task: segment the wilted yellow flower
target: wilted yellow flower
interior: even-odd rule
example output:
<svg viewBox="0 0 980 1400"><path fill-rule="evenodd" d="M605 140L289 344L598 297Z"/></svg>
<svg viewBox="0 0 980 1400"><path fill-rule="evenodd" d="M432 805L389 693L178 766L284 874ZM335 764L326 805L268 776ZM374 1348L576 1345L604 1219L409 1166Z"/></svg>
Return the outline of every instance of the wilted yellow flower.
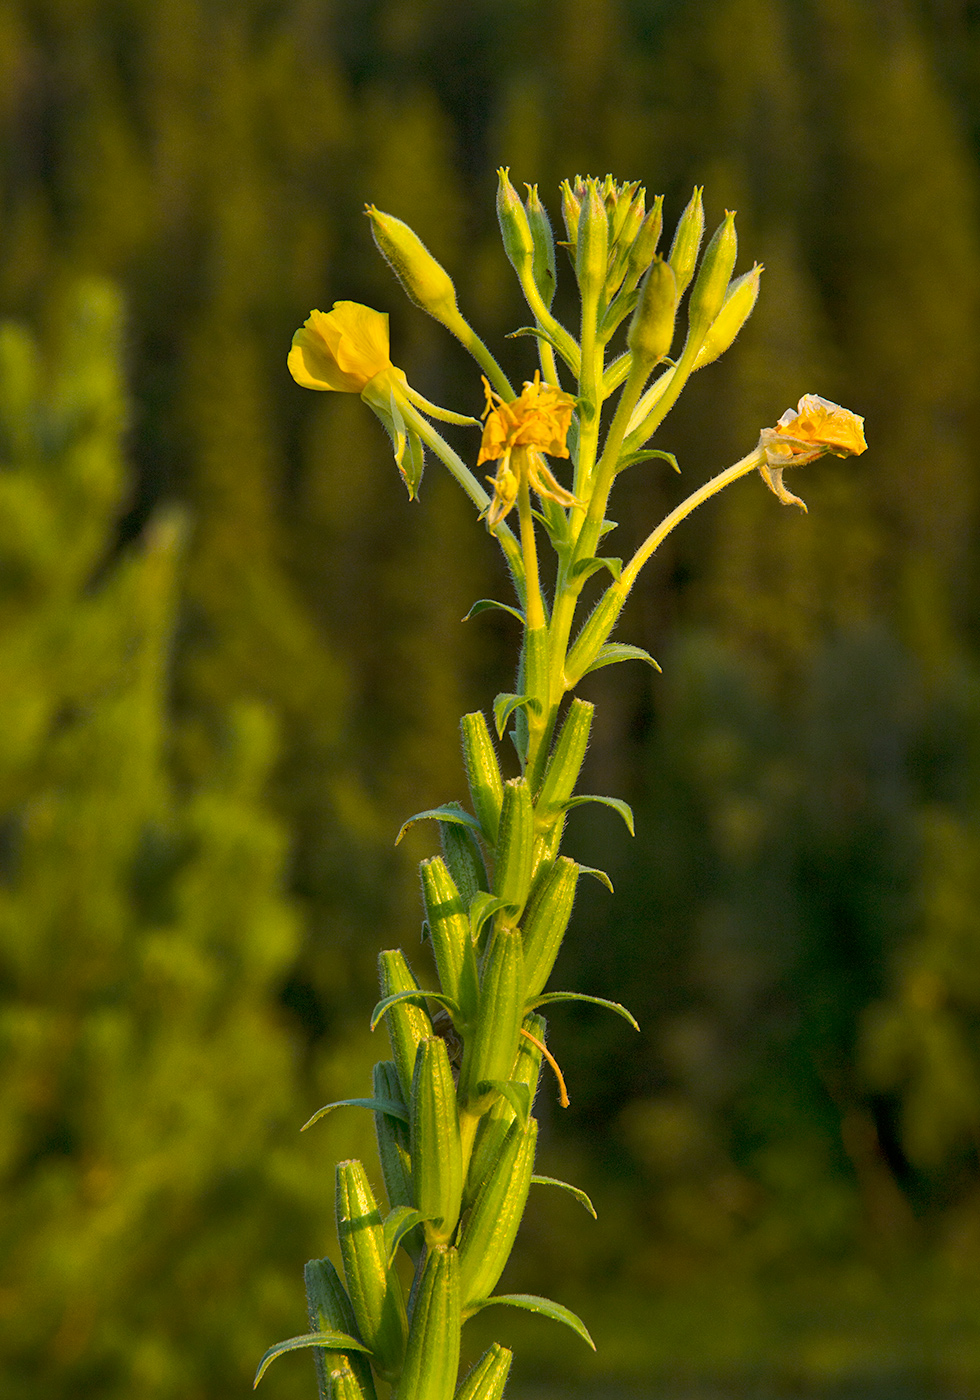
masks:
<svg viewBox="0 0 980 1400"><path fill-rule="evenodd" d="M787 490L782 481L782 473L787 467L805 464L827 453L840 456L859 455L868 449L864 434L864 419L850 411L816 395L803 395L796 410L788 409L781 417L775 427L761 430L759 446L764 458L758 469L769 487L784 504L797 504L806 512L805 503Z"/></svg>
<svg viewBox="0 0 980 1400"><path fill-rule="evenodd" d="M338 301L329 314L314 309L304 325L294 335L287 362L289 371L298 384L309 389L361 393L368 382L381 372L392 368L389 352L388 315L351 301Z"/></svg>
<svg viewBox="0 0 980 1400"><path fill-rule="evenodd" d="M565 459L569 455L566 442L575 402L572 396L548 384L542 384L536 371L534 381L526 383L520 396L510 403L505 403L484 378L487 403L484 415L484 429L477 465L499 459L500 463L495 478L486 478L494 484L494 498L486 516L491 529L504 518L516 501L522 474L526 473L528 482L538 495L568 507L579 504L577 499L557 482L541 456L542 451Z"/></svg>

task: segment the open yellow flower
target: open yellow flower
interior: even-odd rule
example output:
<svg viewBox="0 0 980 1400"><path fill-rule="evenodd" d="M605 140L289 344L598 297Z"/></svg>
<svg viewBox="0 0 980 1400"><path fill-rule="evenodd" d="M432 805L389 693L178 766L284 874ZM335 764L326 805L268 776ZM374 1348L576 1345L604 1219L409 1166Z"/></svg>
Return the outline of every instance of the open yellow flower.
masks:
<svg viewBox="0 0 980 1400"><path fill-rule="evenodd" d="M484 429L477 464L500 459L495 477L486 478L494 485L494 497L486 515L491 529L506 516L515 503L523 475L539 497L553 500L564 506L579 505L578 499L557 482L541 456L542 452L565 458L569 456L566 441L575 402L572 396L553 386L541 382L537 371L533 382L526 382L520 397L508 404L483 380L487 402L484 414Z"/></svg>
<svg viewBox="0 0 980 1400"><path fill-rule="evenodd" d="M758 469L770 488L784 504L796 504L806 511L805 503L787 490L782 481L782 473L788 467L805 464L827 453L840 456L859 455L868 449L864 434L864 418L817 395L803 395L796 410L789 409L783 414L774 428L763 429L760 435L759 449L763 456Z"/></svg>
<svg viewBox="0 0 980 1400"><path fill-rule="evenodd" d="M309 389L360 393L376 375L392 368L389 351L388 315L351 301L338 301L329 314L314 309L304 325L294 335L287 362L289 371L298 384Z"/></svg>

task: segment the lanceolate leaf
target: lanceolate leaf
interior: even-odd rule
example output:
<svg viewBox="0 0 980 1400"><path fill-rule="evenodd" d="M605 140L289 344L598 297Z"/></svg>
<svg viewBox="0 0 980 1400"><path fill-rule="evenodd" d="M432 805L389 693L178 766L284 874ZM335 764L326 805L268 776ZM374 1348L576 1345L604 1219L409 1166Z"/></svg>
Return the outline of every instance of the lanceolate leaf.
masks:
<svg viewBox="0 0 980 1400"><path fill-rule="evenodd" d="M305 1131L311 1126L334 1109L345 1106L350 1106L366 1108L376 1112L381 1112L407 1123L409 1119L407 1110L404 1105L394 1100L377 1098L350 1098L323 1106L303 1125L301 1131Z"/></svg>
<svg viewBox="0 0 980 1400"><path fill-rule="evenodd" d="M494 1090L500 1093L508 1102L514 1110L520 1122L522 1128L526 1127L530 1106L530 1090L528 1085L518 1081L504 1080L482 1080L478 1085L478 1090L485 1093Z"/></svg>
<svg viewBox="0 0 980 1400"><path fill-rule="evenodd" d="M583 1190L559 1179L541 1175L532 1175L531 1184L547 1185L559 1188L570 1194L597 1220L597 1215L591 1199Z"/></svg>
<svg viewBox="0 0 980 1400"><path fill-rule="evenodd" d="M504 611L512 615L523 625L525 621L524 614L515 607L490 599L482 599L475 602L462 620L466 621L485 611L494 609Z"/></svg>
<svg viewBox="0 0 980 1400"><path fill-rule="evenodd" d="M641 660L649 664L658 672L662 672L660 665L648 652L639 647L622 643L606 643L600 649L596 659L584 674L588 674L601 668L627 660Z"/></svg>
<svg viewBox="0 0 980 1400"><path fill-rule="evenodd" d="M609 557L590 557L579 560L569 576L573 579L586 579L602 569L607 569L614 579L618 581L622 571L623 560L619 558Z"/></svg>
<svg viewBox="0 0 980 1400"><path fill-rule="evenodd" d="M509 719L515 710L521 707L527 707L536 712L540 709L539 701L529 696L509 693L501 693L495 698L493 708L498 737L502 738Z"/></svg>
<svg viewBox="0 0 980 1400"><path fill-rule="evenodd" d="M491 1305L502 1304L516 1307L539 1314L566 1325L574 1331L595 1351L595 1345L584 1323L571 1310L556 1302L536 1295L522 1294L494 1296L473 1305L468 1311L469 1316Z"/></svg>
<svg viewBox="0 0 980 1400"><path fill-rule="evenodd" d="M391 1268L396 1252L404 1237L427 1218L419 1210L406 1205L394 1207L383 1223L387 1268Z"/></svg>
<svg viewBox="0 0 980 1400"><path fill-rule="evenodd" d="M361 1342L342 1332L317 1332L298 1336L276 1344L266 1352L260 1362L253 1384L254 1390L273 1360L285 1353L305 1348L318 1347L334 1351L356 1351L370 1354L370 1349Z"/></svg>
<svg viewBox="0 0 980 1400"><path fill-rule="evenodd" d="M432 819L444 822L468 826L479 834L480 826L475 817L468 813L457 803L451 803L437 808L423 811L412 816L403 824L396 838L395 845L399 844L406 830L413 824L421 820Z"/></svg>
<svg viewBox="0 0 980 1400"><path fill-rule="evenodd" d="M580 1001L598 1005L615 1012L626 1020L639 1032L640 1028L632 1014L621 1004L604 998L573 992L552 992L537 998L528 1010L532 1010L549 1003L563 1001Z"/></svg>
<svg viewBox="0 0 980 1400"><path fill-rule="evenodd" d="M373 1010L369 1027L373 1031L386 1012L393 1006L403 1001L416 1000L423 997L438 1002L446 1007L454 1017L460 1015L460 1009L457 1003L453 998L441 993L418 989L412 989L395 993L379 1002Z"/></svg>
<svg viewBox="0 0 980 1400"><path fill-rule="evenodd" d="M487 920L500 909L506 906L506 901L483 891L479 891L474 897L470 904L469 915L471 934L474 944L478 939L483 927Z"/></svg>
<svg viewBox="0 0 980 1400"><path fill-rule="evenodd" d="M614 893L613 884L608 874L600 869L579 864L578 867L580 873L592 876L605 886L612 893Z"/></svg>
<svg viewBox="0 0 980 1400"><path fill-rule="evenodd" d="M571 798L563 804L563 809L567 810L588 803L598 803L609 807L620 815L631 835L635 835L633 815L630 806L623 799L593 795L582 795Z"/></svg>
<svg viewBox="0 0 980 1400"><path fill-rule="evenodd" d="M667 461L679 475L680 469L674 454L665 451L654 449L645 449L628 455L620 460L617 466L617 471L621 471L630 466L647 460L658 459Z"/></svg>

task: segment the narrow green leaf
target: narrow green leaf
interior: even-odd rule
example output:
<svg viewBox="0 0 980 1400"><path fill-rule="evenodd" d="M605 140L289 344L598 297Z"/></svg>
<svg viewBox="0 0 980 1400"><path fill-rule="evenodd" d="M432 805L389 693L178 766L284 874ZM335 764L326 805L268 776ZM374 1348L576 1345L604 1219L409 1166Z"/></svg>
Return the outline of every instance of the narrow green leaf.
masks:
<svg viewBox="0 0 980 1400"><path fill-rule="evenodd" d="M640 1028L632 1013L621 1004L604 998L572 992L554 992L545 994L534 1001L533 1006L527 1009L531 1010L548 1003L563 1001L581 1001L601 1006L613 1011L625 1019L639 1032Z"/></svg>
<svg viewBox="0 0 980 1400"><path fill-rule="evenodd" d="M513 1080L481 1080L477 1087L479 1092L484 1093L496 1091L503 1096L515 1111L522 1128L526 1128L531 1102L529 1085Z"/></svg>
<svg viewBox="0 0 980 1400"><path fill-rule="evenodd" d="M600 869L579 864L578 867L581 874L589 875L596 879L608 889L610 893L614 893L614 889L612 881L606 872Z"/></svg>
<svg viewBox="0 0 980 1400"><path fill-rule="evenodd" d="M272 1361L278 1357L289 1352L305 1348L320 1347L330 1350L364 1352L370 1354L370 1349L361 1342L345 1333L330 1331L304 1334L276 1344L266 1352L260 1362L253 1384L253 1390L262 1378Z"/></svg>
<svg viewBox="0 0 980 1400"><path fill-rule="evenodd" d="M662 669L658 662L646 651L639 647L623 643L606 643L601 647L596 659L584 674L588 674L610 665L629 660L641 660L647 662L657 671L662 673Z"/></svg>
<svg viewBox="0 0 980 1400"><path fill-rule="evenodd" d="M584 1323L571 1310L552 1300L535 1295L523 1294L496 1295L473 1305L467 1311L467 1315L471 1316L486 1307L498 1304L513 1306L548 1317L569 1327L574 1331L595 1351L595 1345Z"/></svg>
<svg viewBox="0 0 980 1400"><path fill-rule="evenodd" d="M472 940L476 944L484 925L498 910L506 906L506 901L497 896L492 895L484 891L479 891L470 903L469 916Z"/></svg>
<svg viewBox="0 0 980 1400"><path fill-rule="evenodd" d="M456 1001L447 995L441 993L418 989L412 989L395 993L385 998L376 1005L372 1013L370 1024L371 1032L375 1029L378 1023L390 1007L404 1001L416 1000L422 997L438 1002L446 1007L454 1017L460 1015L460 1009Z"/></svg>
<svg viewBox="0 0 980 1400"><path fill-rule="evenodd" d="M418 813L409 818L401 827L394 843L397 847L406 831L412 824L422 820L433 819L443 822L454 823L470 827L479 834L480 826L476 818L462 809L458 803L450 803L434 809L429 809Z"/></svg>
<svg viewBox="0 0 980 1400"><path fill-rule="evenodd" d="M383 1224L387 1268L391 1268L396 1252L404 1237L419 1224L424 1222L426 1217L418 1210L405 1204L394 1208L385 1219Z"/></svg>
<svg viewBox="0 0 980 1400"><path fill-rule="evenodd" d="M633 815L630 806L623 799L593 795L582 795L568 799L563 805L563 809L567 810L588 803L598 803L609 807L620 815L631 835L635 835Z"/></svg>
<svg viewBox="0 0 980 1400"><path fill-rule="evenodd" d="M512 606L490 599L482 599L475 602L462 620L466 621L485 611L494 609L504 611L510 614L524 625L525 621L525 616L520 610Z"/></svg>
<svg viewBox="0 0 980 1400"><path fill-rule="evenodd" d="M605 557L590 557L579 560L574 567L570 574L570 580L586 579L603 569L607 569L614 579L618 581L622 571L623 562L621 558Z"/></svg>
<svg viewBox="0 0 980 1400"><path fill-rule="evenodd" d="M530 1183L557 1187L572 1195L590 1213L594 1219L598 1218L591 1199L583 1190L559 1179L541 1175L532 1175Z"/></svg>
<svg viewBox="0 0 980 1400"><path fill-rule="evenodd" d="M544 341L560 354L563 353L557 341L543 328L536 326L525 326L506 334L505 338L513 338L532 337Z"/></svg>
<svg viewBox="0 0 980 1400"><path fill-rule="evenodd" d="M665 451L654 449L646 449L629 454L621 459L617 465L617 472L625 469L630 466L647 460L658 459L667 461L679 475L681 470L674 454Z"/></svg>
<svg viewBox="0 0 980 1400"><path fill-rule="evenodd" d="M493 708L498 737L502 738L509 719L515 710L525 707L536 713L540 713L540 704L538 700L529 696L509 693L500 693L495 698Z"/></svg>
<svg viewBox="0 0 980 1400"><path fill-rule="evenodd" d="M376 1112L382 1112L407 1123L409 1121L407 1109L395 1100L375 1098L350 1098L323 1106L304 1124L300 1131L304 1132L311 1126L334 1109L345 1106L350 1106L366 1108Z"/></svg>

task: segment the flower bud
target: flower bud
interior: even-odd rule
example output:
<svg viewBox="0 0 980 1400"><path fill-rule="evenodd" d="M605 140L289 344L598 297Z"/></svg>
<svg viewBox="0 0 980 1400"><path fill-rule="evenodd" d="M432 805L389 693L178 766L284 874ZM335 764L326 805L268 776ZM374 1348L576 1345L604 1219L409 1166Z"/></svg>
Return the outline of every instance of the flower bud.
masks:
<svg viewBox="0 0 980 1400"><path fill-rule="evenodd" d="M760 279L763 268L761 264L756 263L751 270L730 283L722 307L712 323L696 357L695 370L715 360L727 351L751 314L758 296Z"/></svg>
<svg viewBox="0 0 980 1400"><path fill-rule="evenodd" d="M594 179L587 180L586 192L579 221L576 248L576 275L582 298L597 298L605 282L607 272L609 232L606 209Z"/></svg>
<svg viewBox="0 0 980 1400"><path fill-rule="evenodd" d="M412 1321L404 1364L397 1386L397 1400L454 1400L459 1364L461 1316L457 1251L449 1246L430 1249L414 1299Z"/></svg>
<svg viewBox="0 0 980 1400"><path fill-rule="evenodd" d="M695 187L691 200L679 220L668 259L675 276L678 300L682 297L693 276L704 231L704 217L702 203L702 187Z"/></svg>
<svg viewBox="0 0 980 1400"><path fill-rule="evenodd" d="M406 1312L399 1278L394 1271L388 1269L382 1219L362 1164L354 1159L336 1164L336 1212L338 1237L348 1291L360 1335L373 1352L374 1363L383 1379L392 1380L397 1376L404 1353L407 1330Z"/></svg>
<svg viewBox="0 0 980 1400"><path fill-rule="evenodd" d="M372 234L377 247L391 267L410 299L423 310L452 329L459 317L454 286L448 274L427 249L412 229L402 221L379 210L374 205L368 205L365 212L371 221Z"/></svg>
<svg viewBox="0 0 980 1400"><path fill-rule="evenodd" d="M643 221L631 247L628 264L628 279L634 286L652 261L658 245L662 229L662 221L663 195L658 195Z"/></svg>
<svg viewBox="0 0 980 1400"><path fill-rule="evenodd" d="M511 1351L497 1343L492 1343L463 1381L456 1395L456 1400L502 1400L513 1356Z"/></svg>
<svg viewBox="0 0 980 1400"><path fill-rule="evenodd" d="M737 236L734 225L734 212L726 211L725 219L714 234L703 256L700 269L689 300L688 321L692 335L705 336L724 303L737 253Z"/></svg>
<svg viewBox="0 0 980 1400"><path fill-rule="evenodd" d="M560 187L562 198L562 213L568 241L574 260L581 209L581 197L577 189L573 190L567 179L562 182Z"/></svg>
<svg viewBox="0 0 980 1400"><path fill-rule="evenodd" d="M463 1170L455 1088L445 1042L439 1038L422 1039L416 1060L411 1095L410 1146L415 1203L426 1218L423 1229L429 1246L448 1243L458 1223L463 1182Z"/></svg>
<svg viewBox="0 0 980 1400"><path fill-rule="evenodd" d="M520 199L510 181L508 168L503 167L498 170L498 188L496 200L497 215L505 251L519 278L523 279L531 271L534 252L534 245L527 215Z"/></svg>
<svg viewBox="0 0 980 1400"><path fill-rule="evenodd" d="M669 351L673 338L677 304L677 290L674 273L669 263L656 255L642 284L638 302L627 333L627 344L633 355L634 364L640 364L651 370Z"/></svg>
<svg viewBox="0 0 980 1400"><path fill-rule="evenodd" d="M555 294L556 282L555 245L550 222L545 209L539 197L537 187L528 185L526 211L534 248L532 268L532 276L546 307L550 308Z"/></svg>

